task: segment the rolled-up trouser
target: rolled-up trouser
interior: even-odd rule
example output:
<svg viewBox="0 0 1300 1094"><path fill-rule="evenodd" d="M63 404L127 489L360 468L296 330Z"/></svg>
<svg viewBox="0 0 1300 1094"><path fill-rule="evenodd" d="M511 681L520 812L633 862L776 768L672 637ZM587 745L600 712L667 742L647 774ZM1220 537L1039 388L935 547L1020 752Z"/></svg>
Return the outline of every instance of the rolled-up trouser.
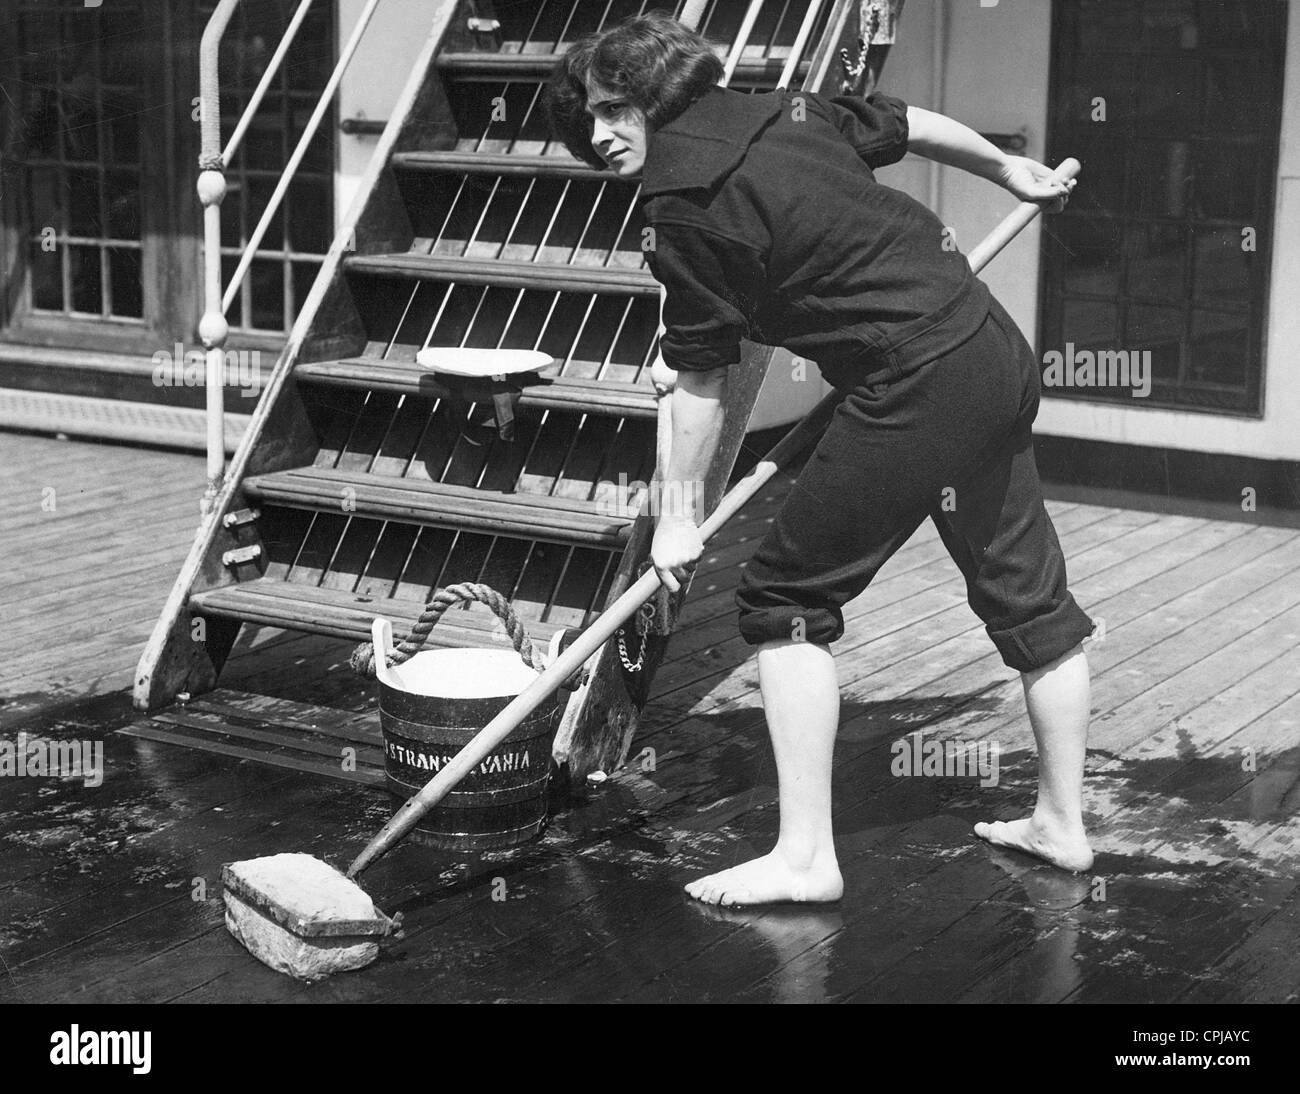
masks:
<svg viewBox="0 0 1300 1094"><path fill-rule="evenodd" d="M751 646L792 637L826 645L844 634L843 605L861 594L883 565L929 515L965 579L969 602L1008 667L1027 672L1052 662L1092 633L1092 622L1068 592L1065 563L1056 533L1045 507L1032 448L1031 427L1039 406L1040 380L1035 354L997 301L979 330L955 349L895 379L858 387L847 394L745 570L736 594L741 635Z"/></svg>

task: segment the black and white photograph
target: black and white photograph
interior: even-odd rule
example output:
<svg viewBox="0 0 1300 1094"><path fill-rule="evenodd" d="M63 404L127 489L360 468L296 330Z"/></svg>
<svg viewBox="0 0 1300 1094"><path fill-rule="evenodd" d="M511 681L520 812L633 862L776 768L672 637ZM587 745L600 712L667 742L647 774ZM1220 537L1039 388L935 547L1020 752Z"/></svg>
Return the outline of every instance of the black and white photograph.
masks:
<svg viewBox="0 0 1300 1094"><path fill-rule="evenodd" d="M159 1077L150 1055L219 1035L158 1005L318 1003L328 1024L362 1004L890 1004L888 1022L923 1004L972 1004L987 1035L1008 1019L1055 1032L1055 1004L1091 1004L1090 1072L1251 1070L1279 1005L1300 999L1300 5L1285 0L0 0L0 999L40 1018L26 1047L40 1066L101 1065Z"/></svg>

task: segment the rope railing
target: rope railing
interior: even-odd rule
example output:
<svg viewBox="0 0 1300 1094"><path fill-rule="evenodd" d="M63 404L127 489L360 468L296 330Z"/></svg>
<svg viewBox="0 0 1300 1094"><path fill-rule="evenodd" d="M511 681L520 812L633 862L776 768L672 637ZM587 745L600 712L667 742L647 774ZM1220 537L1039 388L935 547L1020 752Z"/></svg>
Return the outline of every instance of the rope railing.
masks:
<svg viewBox="0 0 1300 1094"><path fill-rule="evenodd" d="M224 292L222 286L220 205L227 191L225 172L274 79L314 0L301 0L271 60L225 148L221 149L219 63L221 41L241 0L220 0L202 35L200 59L200 105L201 147L196 191L204 210L204 311L197 330L206 352L207 485L203 500L204 511L210 510L225 481L224 423L224 347L230 332L226 314L245 278L258 249L354 55L380 1L369 0L344 47L291 156Z"/></svg>

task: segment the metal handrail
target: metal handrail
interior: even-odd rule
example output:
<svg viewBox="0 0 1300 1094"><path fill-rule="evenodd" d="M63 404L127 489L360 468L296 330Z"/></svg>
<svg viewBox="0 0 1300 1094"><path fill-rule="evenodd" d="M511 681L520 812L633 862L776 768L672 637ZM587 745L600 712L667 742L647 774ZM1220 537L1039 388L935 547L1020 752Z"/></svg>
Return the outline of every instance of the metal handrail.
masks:
<svg viewBox="0 0 1300 1094"><path fill-rule="evenodd" d="M200 60L200 102L201 148L196 190L204 211L204 282L205 308L197 330L206 351L207 485L203 499L204 512L210 510L225 481L224 424L224 348L230 329L225 316L249 269L259 247L379 4L379 0L370 0L355 25L308 122L244 251L228 286L222 293L220 205L227 191L225 170L238 148L314 0L302 0L224 150L220 146L219 54L221 42L240 0L220 0L202 36Z"/></svg>
<svg viewBox="0 0 1300 1094"><path fill-rule="evenodd" d="M310 0L301 0L268 66L236 126L231 138L221 154L223 165L229 165L267 91L314 1Z"/></svg>

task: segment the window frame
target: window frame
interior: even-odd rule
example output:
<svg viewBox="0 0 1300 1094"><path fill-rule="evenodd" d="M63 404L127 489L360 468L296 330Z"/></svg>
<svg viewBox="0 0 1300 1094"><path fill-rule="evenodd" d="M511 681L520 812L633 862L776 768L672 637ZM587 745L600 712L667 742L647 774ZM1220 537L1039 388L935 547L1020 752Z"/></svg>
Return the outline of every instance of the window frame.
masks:
<svg viewBox="0 0 1300 1094"><path fill-rule="evenodd" d="M30 262L27 250L32 227L26 223L25 198L19 185L0 185L0 267L13 276L0 299L0 343L145 356L172 349L178 341L191 350L201 344L196 330L205 305L202 271L203 209L196 195L200 133L193 106L199 90L198 54L206 19L193 2L177 5L169 0L139 0L143 22L157 32L161 63L145 65L141 91L147 112L157 110L157 123L139 126L142 313L141 319L67 316L35 311L31 306ZM288 341L288 333L232 326L224 348L256 350L278 354ZM4 127L4 183L24 179L23 166L8 162L13 133ZM332 103L316 140L333 139L338 103ZM332 209L338 150L335 141L329 155L329 191ZM0 87L7 93L21 73L18 66L0 73ZM329 3L331 49L337 51L337 5ZM223 239L223 252L233 243Z"/></svg>
<svg viewBox="0 0 1300 1094"><path fill-rule="evenodd" d="M1282 116L1281 103L1285 79L1288 6L1281 2L1274 10L1281 26L1270 42L1276 77L1276 121L1263 130L1256 146L1264 160L1257 183L1256 212L1249 223L1195 215L1191 201L1181 217L1173 218L1138 212L1132 204L1133 146L1161 135L1127 123L1119 136L1123 171L1117 208L1102 212L1084 212L1080 202L1046 221L1041 239L1038 296L1038 343L1041 349L1063 349L1068 338L1063 310L1070 300L1108 303L1116 309L1117 336L1123 329L1129 307L1177 307L1181 313L1178 382L1153 387L1148 397L1136 399L1129 393L1102 394L1095 389L1043 387L1044 397L1108 406L1199 413L1262 420L1266 409L1269 304L1271 299L1273 239L1277 222L1277 191ZM1243 385L1216 385L1211 381L1189 381L1193 327L1196 317L1234 314L1232 307L1205 310L1196 292L1195 241L1199 225L1226 220L1235 228L1254 227L1256 248L1252 255L1258 288L1241 311L1250 343ZM1073 30L1084 16L1073 0L1053 0L1047 114L1047 161L1054 163L1081 150L1069 146L1088 123L1066 114L1080 84L1069 79L1079 62L1071 53ZM1174 225L1186 235L1183 250L1184 292L1170 301L1147 300L1130 290L1127 249L1131 233L1156 224ZM1113 261L1105 268L1116 276L1116 290L1106 296L1069 292L1063 281L1070 266L1052 229L1063 220L1111 222L1119 232ZM1187 142L1192 150L1213 136L1199 124ZM1256 56L1252 53L1213 48L1208 55L1220 58ZM1134 50L1136 59L1177 54L1172 51ZM1136 9L1140 19L1144 0L1115 0ZM1088 164L1084 163L1079 187L1088 186ZM1128 344L1087 348L1131 349ZM1203 96L1198 88L1197 109L1204 108ZM1197 58L1203 62L1207 54L1197 46Z"/></svg>

